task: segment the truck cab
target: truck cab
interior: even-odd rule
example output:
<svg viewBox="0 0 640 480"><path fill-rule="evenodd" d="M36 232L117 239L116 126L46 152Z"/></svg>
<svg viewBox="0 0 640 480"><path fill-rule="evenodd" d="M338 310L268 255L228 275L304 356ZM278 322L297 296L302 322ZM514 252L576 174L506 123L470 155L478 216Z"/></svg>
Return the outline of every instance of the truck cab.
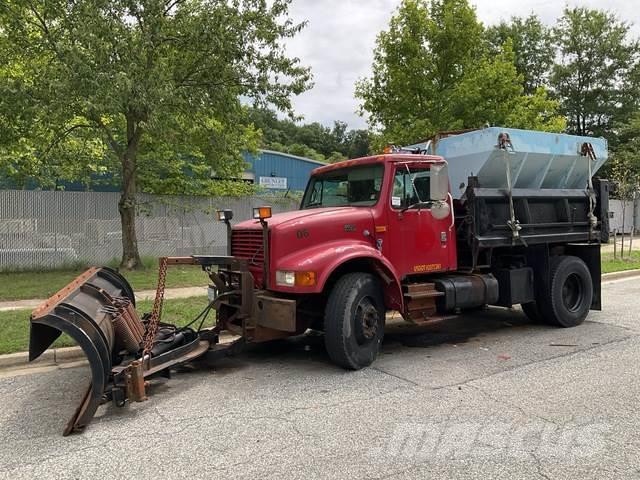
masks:
<svg viewBox="0 0 640 480"><path fill-rule="evenodd" d="M441 157L416 155L384 155L355 161L342 165L333 165L320 168L314 171L304 196L301 208L305 210L317 208L349 206L368 210L372 223L364 236L389 263L400 279L419 273L456 270L456 262L453 211L445 162ZM342 230L351 228L347 221Z"/></svg>

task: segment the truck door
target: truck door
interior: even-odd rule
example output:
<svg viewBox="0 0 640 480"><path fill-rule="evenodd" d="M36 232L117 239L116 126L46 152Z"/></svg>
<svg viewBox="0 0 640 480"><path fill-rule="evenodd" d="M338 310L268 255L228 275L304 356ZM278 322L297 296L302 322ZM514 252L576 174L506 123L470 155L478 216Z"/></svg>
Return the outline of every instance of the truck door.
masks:
<svg viewBox="0 0 640 480"><path fill-rule="evenodd" d="M451 255L450 249L455 250L454 230L450 230L452 212L445 219L437 219L433 217L431 209L434 203L430 201L430 170L424 166L415 167L407 163L395 165L391 191L389 196L387 244L383 246L383 253L396 268L401 277L408 275L444 271L455 268L455 255Z"/></svg>

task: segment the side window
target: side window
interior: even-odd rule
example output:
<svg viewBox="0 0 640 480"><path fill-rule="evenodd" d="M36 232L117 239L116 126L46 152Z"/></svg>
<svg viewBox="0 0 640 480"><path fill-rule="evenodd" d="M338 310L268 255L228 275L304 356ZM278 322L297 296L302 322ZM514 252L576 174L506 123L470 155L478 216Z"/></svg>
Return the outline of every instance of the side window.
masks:
<svg viewBox="0 0 640 480"><path fill-rule="evenodd" d="M401 171L396 171L394 178L393 189L392 193L391 204L393 208L403 208L405 199L405 178Z"/></svg>
<svg viewBox="0 0 640 480"><path fill-rule="evenodd" d="M313 185L312 190L310 197L309 202L310 205L314 205L321 204L322 202L322 191L323 183L320 181L315 181Z"/></svg>
<svg viewBox="0 0 640 480"><path fill-rule="evenodd" d="M394 178L391 202L392 207L398 209L404 208L424 202L425 203L430 200L430 171L423 169L410 169L399 167L396 171Z"/></svg>

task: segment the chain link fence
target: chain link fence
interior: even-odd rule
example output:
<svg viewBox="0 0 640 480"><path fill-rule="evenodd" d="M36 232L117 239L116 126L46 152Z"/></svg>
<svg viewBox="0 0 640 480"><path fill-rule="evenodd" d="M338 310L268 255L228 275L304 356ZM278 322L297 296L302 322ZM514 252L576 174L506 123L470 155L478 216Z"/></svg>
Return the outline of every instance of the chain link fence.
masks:
<svg viewBox="0 0 640 480"><path fill-rule="evenodd" d="M5 190L0 192L0 270L50 269L83 263L102 264L121 256L121 227L118 209L119 193L108 192L23 191ZM203 254L224 254L226 250L226 226L217 220L216 209L231 209L234 213L234 223L251 218L252 207L271 204L274 213L297 209L299 202L290 198L263 196L236 198L183 197L179 196L156 196L141 194L138 198L136 225L139 250L142 256L153 256Z"/></svg>

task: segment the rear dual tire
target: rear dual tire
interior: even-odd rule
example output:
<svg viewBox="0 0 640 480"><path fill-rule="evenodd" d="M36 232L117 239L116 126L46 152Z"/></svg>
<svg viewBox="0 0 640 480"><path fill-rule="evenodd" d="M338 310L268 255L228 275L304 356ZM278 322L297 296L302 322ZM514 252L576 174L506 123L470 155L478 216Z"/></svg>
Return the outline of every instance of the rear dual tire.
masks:
<svg viewBox="0 0 640 480"><path fill-rule="evenodd" d="M541 290L541 295L535 301L521 305L524 312L531 320L565 328L572 327L579 325L586 319L591 306L593 295L593 284L590 272L583 260L574 256L559 256L551 258L549 281Z"/></svg>

